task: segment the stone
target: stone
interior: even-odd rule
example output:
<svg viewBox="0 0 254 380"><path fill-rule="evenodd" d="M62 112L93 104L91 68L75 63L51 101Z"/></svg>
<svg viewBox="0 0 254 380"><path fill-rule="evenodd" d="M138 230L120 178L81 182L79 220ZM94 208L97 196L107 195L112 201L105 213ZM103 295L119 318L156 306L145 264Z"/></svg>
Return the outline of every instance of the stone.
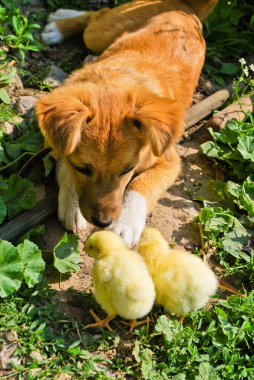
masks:
<svg viewBox="0 0 254 380"><path fill-rule="evenodd" d="M23 117L29 117L34 108L35 102L36 104L37 98L34 96L20 96L16 103L16 107L17 109Z"/></svg>
<svg viewBox="0 0 254 380"><path fill-rule="evenodd" d="M23 85L22 81L16 71L16 69L13 75L12 79L7 88L9 95L14 95L14 97L18 93L22 91L23 91Z"/></svg>
<svg viewBox="0 0 254 380"><path fill-rule="evenodd" d="M67 74L62 70L58 67L54 65L51 65L50 68L49 72L46 77L45 76L44 82L48 84L53 88L59 87L63 82L67 76Z"/></svg>

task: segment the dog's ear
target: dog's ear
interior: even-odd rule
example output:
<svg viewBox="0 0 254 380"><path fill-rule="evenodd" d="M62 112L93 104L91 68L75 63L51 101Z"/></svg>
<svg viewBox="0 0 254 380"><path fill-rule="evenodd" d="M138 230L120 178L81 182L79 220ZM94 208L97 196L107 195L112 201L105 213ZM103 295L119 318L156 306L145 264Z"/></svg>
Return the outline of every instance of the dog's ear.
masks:
<svg viewBox="0 0 254 380"><path fill-rule="evenodd" d="M90 115L91 113L88 107L80 101L77 97L73 96L67 92L64 92L59 89L54 91L51 93L40 98L36 105L36 111L39 122L39 126L47 142L59 155L64 156L71 154L73 152L80 140L83 126L89 122Z"/></svg>
<svg viewBox="0 0 254 380"><path fill-rule="evenodd" d="M138 93L132 94L132 99L134 106L133 124L143 133L146 139L151 145L154 155L158 156L162 155L170 143L176 143L183 133L184 119L184 112L175 101L165 97L160 97L153 94L136 92Z"/></svg>

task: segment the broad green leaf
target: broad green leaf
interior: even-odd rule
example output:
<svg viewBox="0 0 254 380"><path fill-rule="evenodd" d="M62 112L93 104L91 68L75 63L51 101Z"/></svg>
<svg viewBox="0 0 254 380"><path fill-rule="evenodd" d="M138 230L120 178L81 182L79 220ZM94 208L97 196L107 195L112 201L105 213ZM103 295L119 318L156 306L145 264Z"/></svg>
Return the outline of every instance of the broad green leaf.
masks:
<svg viewBox="0 0 254 380"><path fill-rule="evenodd" d="M16 244L23 243L25 239L26 239L34 243L39 247L45 246L45 242L44 237L45 233L45 229L44 225L39 225L35 227L28 231L23 235L16 240Z"/></svg>
<svg viewBox="0 0 254 380"><path fill-rule="evenodd" d="M13 16L12 19L12 24L14 29L17 35L19 33L20 25L19 19L15 16Z"/></svg>
<svg viewBox="0 0 254 380"><path fill-rule="evenodd" d="M15 70L13 67L8 73L1 73L0 71L0 87L5 86L9 84L14 74Z"/></svg>
<svg viewBox="0 0 254 380"><path fill-rule="evenodd" d="M2 194L2 192L7 190L8 188L8 186L5 180L4 181L0 175L0 194Z"/></svg>
<svg viewBox="0 0 254 380"><path fill-rule="evenodd" d="M232 255L237 258L241 257L246 261L248 262L250 258L249 257L244 251L243 253L243 247L247 245L250 238L249 234L241 224L240 222L235 219L233 227L233 230L225 234L222 240L222 244L225 250Z"/></svg>
<svg viewBox="0 0 254 380"><path fill-rule="evenodd" d="M9 96L7 92L4 88L0 88L0 100L6 104L10 104L10 100Z"/></svg>
<svg viewBox="0 0 254 380"><path fill-rule="evenodd" d="M159 332L163 334L165 338L168 342L171 342L176 334L177 330L174 324L164 315L161 315L157 320L157 322L154 329L155 329L155 332Z"/></svg>
<svg viewBox="0 0 254 380"><path fill-rule="evenodd" d="M19 143L22 150L22 151L26 151L30 152L35 153L40 149L42 148L43 144L43 140L42 136L39 132L38 130L29 131L29 132L23 136L20 137L15 140L15 143Z"/></svg>
<svg viewBox="0 0 254 380"><path fill-rule="evenodd" d="M232 63L223 63L220 68L218 72L222 74L233 75L237 73L239 69L237 68L239 67Z"/></svg>
<svg viewBox="0 0 254 380"><path fill-rule="evenodd" d="M48 155L43 158L43 162L45 171L45 177L47 177L51 172L54 166L53 162L50 156Z"/></svg>
<svg viewBox="0 0 254 380"><path fill-rule="evenodd" d="M241 131L238 124L231 121L226 127L222 129L218 132L214 132L210 127L209 130L209 131L214 140L219 141L226 144L234 144L238 143L239 133L240 135Z"/></svg>
<svg viewBox="0 0 254 380"><path fill-rule="evenodd" d="M195 200L199 200L201 201L206 200L210 202L218 202L224 199L225 197L225 189L226 185L225 182L218 180L203 180L200 185L200 186L196 187L192 193L192 199Z"/></svg>
<svg viewBox="0 0 254 380"><path fill-rule="evenodd" d="M196 375L195 380L220 380L220 379L217 375L214 368L208 363L206 362L202 362L204 363L200 363L199 368L199 376L197 376Z"/></svg>
<svg viewBox="0 0 254 380"><path fill-rule="evenodd" d="M39 249L36 245L28 240L26 240L17 246L17 250L20 256L23 268L23 273L25 281L29 288L33 287L35 285L41 281L42 277L42 273L45 268L45 263L42 257L41 251Z"/></svg>
<svg viewBox="0 0 254 380"><path fill-rule="evenodd" d="M0 240L0 297L6 297L14 292L19 289L23 277L21 260L18 253L16 248L9 242Z"/></svg>
<svg viewBox="0 0 254 380"><path fill-rule="evenodd" d="M21 155L21 146L18 142L14 141L15 142L10 142L5 145L6 152L10 158L11 160L15 160L17 158Z"/></svg>
<svg viewBox="0 0 254 380"><path fill-rule="evenodd" d="M217 144L216 144L212 141L207 141L201 145L201 150L202 148L203 153L210 157L220 158L220 149Z"/></svg>
<svg viewBox="0 0 254 380"><path fill-rule="evenodd" d="M229 194L238 199L240 198L242 191L241 186L238 184L234 182L230 181L229 180L226 184L226 190Z"/></svg>
<svg viewBox="0 0 254 380"><path fill-rule="evenodd" d="M59 242L55 247L53 252L54 258L54 265L60 273L75 272L79 271L79 265L78 265L81 261L78 245L78 236L74 235L68 236L66 232Z"/></svg>
<svg viewBox="0 0 254 380"><path fill-rule="evenodd" d="M7 179L8 190L2 193L2 197L7 207L8 213L8 218L11 219L13 218L22 211L33 208L36 202L36 196L33 185L29 180L23 179L17 175L13 174Z"/></svg>
<svg viewBox="0 0 254 380"><path fill-rule="evenodd" d="M246 136L239 139L239 142L237 146L238 151L239 151L244 159L254 162L254 136Z"/></svg>
<svg viewBox="0 0 254 380"><path fill-rule="evenodd" d="M7 214L7 209L5 204L1 196L0 197L0 224L3 223L4 220Z"/></svg>
<svg viewBox="0 0 254 380"><path fill-rule="evenodd" d="M4 150L2 146L1 145L0 143L0 165L1 163L4 159L5 155L4 154Z"/></svg>
<svg viewBox="0 0 254 380"><path fill-rule="evenodd" d="M253 215L254 213L254 182L246 181L244 181L242 188L242 202L245 210L251 215Z"/></svg>
<svg viewBox="0 0 254 380"><path fill-rule="evenodd" d="M219 233L227 231L228 229L232 224L232 216L225 214L221 213L223 214L217 214L211 219L206 221L205 226L206 231L213 231Z"/></svg>

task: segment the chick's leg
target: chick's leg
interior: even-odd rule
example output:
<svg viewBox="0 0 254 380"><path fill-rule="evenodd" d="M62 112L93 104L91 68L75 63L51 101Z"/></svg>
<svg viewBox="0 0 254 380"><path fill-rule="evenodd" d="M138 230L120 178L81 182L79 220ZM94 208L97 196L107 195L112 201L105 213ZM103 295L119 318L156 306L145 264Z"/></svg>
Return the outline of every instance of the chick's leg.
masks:
<svg viewBox="0 0 254 380"><path fill-rule="evenodd" d="M150 320L148 316L145 320L139 321L133 320L129 322L121 321L121 323L125 325L130 326L129 332L132 332L136 327L141 325L146 324L148 325Z"/></svg>
<svg viewBox="0 0 254 380"><path fill-rule="evenodd" d="M108 329L109 331L113 331L113 329L109 326L109 322L115 318L117 316L115 315L108 316L104 319L103 320L98 317L92 309L89 310L90 313L93 317L95 321L95 323L89 324L83 327L84 329L100 327L104 327Z"/></svg>

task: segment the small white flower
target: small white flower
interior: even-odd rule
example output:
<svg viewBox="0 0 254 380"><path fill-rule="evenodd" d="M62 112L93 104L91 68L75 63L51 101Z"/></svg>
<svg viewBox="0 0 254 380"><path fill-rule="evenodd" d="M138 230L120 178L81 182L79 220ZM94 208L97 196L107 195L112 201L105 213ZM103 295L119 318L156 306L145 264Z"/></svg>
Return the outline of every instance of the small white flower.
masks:
<svg viewBox="0 0 254 380"><path fill-rule="evenodd" d="M250 70L254 72L254 64L252 64L249 66Z"/></svg>
<svg viewBox="0 0 254 380"><path fill-rule="evenodd" d="M243 58L242 58L238 60L240 61L239 62L243 65L247 64L246 63L245 59Z"/></svg>
<svg viewBox="0 0 254 380"><path fill-rule="evenodd" d="M243 72L247 78L249 74L248 67L247 66L243 68Z"/></svg>

